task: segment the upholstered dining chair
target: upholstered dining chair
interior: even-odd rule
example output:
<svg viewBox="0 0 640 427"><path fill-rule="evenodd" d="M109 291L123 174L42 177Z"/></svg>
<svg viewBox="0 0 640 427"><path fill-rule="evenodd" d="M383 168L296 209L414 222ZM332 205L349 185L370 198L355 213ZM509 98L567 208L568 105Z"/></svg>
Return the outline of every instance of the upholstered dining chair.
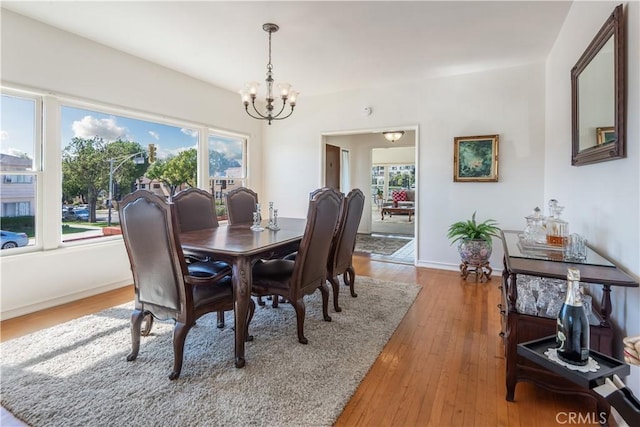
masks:
<svg viewBox="0 0 640 427"><path fill-rule="evenodd" d="M215 228L219 226L215 206L215 200L212 194L204 190L197 188L187 188L173 195L172 200L175 206L177 220L180 232L184 232L195 231L210 228ZM183 251L188 264L200 261L211 261L211 258L205 254ZM223 328L225 323L224 312L220 311L218 314L218 320L217 324L218 328ZM226 266L228 270L228 274L231 274L231 267L227 264L219 261L215 264L217 268L222 268Z"/></svg>
<svg viewBox="0 0 640 427"><path fill-rule="evenodd" d="M120 203L119 216L125 245L128 255L132 272L135 292L135 307L131 317L132 351L127 357L128 362L137 359L140 347L141 326L143 318L150 315L159 319L173 319L175 323L173 335L174 365L169 378L173 380L178 378L182 370L184 346L187 335L196 320L207 313L234 310L234 302L232 284L226 268L218 266L215 262L197 262L187 265L180 243L174 205L166 202L163 198L145 190L138 190L124 197ZM253 316L254 304L250 304L248 320Z"/></svg>
<svg viewBox="0 0 640 427"><path fill-rule="evenodd" d="M336 228L332 243L327 265L327 278L332 285L334 308L336 312L342 311L338 304L339 292L339 285L337 276L343 274L344 283L349 286L352 297L357 297L354 288L355 276L355 272L352 261L354 249L356 241L357 232L363 212L365 197L363 193L360 189L354 189L349 192L344 201L340 219Z"/></svg>
<svg viewBox="0 0 640 427"><path fill-rule="evenodd" d="M328 304L329 292L326 282L327 271L326 267L333 235L339 218L343 195L334 189L324 188L313 195L309 203L306 226L295 260L281 259L267 260L256 264L253 268L253 280L252 293L257 296L278 295L289 301L295 309L296 314L298 341L306 345L308 341L304 334L305 306L304 296L312 294L319 289L322 295L323 317L325 321L331 321L328 311Z"/></svg>
<svg viewBox="0 0 640 427"><path fill-rule="evenodd" d="M229 191L226 195L226 203L228 215L228 221L230 226L243 225L251 225L253 222L253 214L255 211L258 200L258 195L251 189L244 187L240 187Z"/></svg>

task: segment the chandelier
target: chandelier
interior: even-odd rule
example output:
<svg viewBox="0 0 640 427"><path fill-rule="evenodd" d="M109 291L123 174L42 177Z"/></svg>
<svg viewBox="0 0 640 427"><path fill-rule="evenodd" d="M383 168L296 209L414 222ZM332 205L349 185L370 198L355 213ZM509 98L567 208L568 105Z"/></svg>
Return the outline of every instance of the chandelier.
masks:
<svg viewBox="0 0 640 427"><path fill-rule="evenodd" d="M398 140L403 136L405 132L403 131L390 131L386 132L383 132L384 137L389 141L393 143L394 142Z"/></svg>
<svg viewBox="0 0 640 427"><path fill-rule="evenodd" d="M240 91L243 104L248 115L259 120L267 120L269 125L274 120L282 120L290 116L293 112L298 94L299 93L291 89L290 83L281 83L276 85L279 92L279 96L282 101L282 106L278 112L274 115L274 102L275 100L273 90L274 83L272 71L273 67L271 63L271 35L279 30L279 26L272 23L265 23L262 28L269 34L269 61L267 65L266 82L267 86L266 103L266 111L263 115L256 107L255 103L259 82L251 82L247 84L245 89ZM286 106L288 100L291 109L290 112L284 116L280 117ZM252 104L254 115L249 109L249 104Z"/></svg>

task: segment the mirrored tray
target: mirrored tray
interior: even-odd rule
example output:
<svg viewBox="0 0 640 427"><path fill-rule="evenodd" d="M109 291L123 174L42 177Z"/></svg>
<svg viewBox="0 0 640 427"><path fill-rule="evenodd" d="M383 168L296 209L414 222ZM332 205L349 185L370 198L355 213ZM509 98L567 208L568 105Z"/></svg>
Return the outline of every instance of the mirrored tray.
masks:
<svg viewBox="0 0 640 427"><path fill-rule="evenodd" d="M540 243L532 242L527 242L524 238L524 234L518 234L519 243L518 243L523 250L535 250L554 251L563 252L564 248L561 246L557 246Z"/></svg>

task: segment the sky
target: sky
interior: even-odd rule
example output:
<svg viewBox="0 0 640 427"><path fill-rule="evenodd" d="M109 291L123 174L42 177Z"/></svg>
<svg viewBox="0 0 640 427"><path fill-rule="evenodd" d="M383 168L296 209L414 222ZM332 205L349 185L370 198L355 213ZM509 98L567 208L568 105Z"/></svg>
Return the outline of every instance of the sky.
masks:
<svg viewBox="0 0 640 427"><path fill-rule="evenodd" d="M61 141L63 149L74 137L86 138L101 137L106 141L127 140L136 142L146 149L151 142L157 146L157 158L163 159L170 155L175 155L184 150L197 147L197 138L198 134L196 130L135 119L78 108L63 106L61 112ZM32 158L34 153L35 104L34 100L3 95L0 105L0 150L3 154L20 155L25 153ZM209 136L209 148L224 153L226 157L242 162L242 145L237 138L231 138L220 136Z"/></svg>

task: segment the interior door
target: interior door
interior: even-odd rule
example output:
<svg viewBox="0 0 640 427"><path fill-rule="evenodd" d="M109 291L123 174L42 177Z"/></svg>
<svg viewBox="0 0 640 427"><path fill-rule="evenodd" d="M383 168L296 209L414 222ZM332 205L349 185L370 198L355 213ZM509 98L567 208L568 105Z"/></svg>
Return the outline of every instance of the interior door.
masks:
<svg viewBox="0 0 640 427"><path fill-rule="evenodd" d="M341 173L340 168L341 148L333 145L326 144L325 153L325 186L340 191Z"/></svg>

